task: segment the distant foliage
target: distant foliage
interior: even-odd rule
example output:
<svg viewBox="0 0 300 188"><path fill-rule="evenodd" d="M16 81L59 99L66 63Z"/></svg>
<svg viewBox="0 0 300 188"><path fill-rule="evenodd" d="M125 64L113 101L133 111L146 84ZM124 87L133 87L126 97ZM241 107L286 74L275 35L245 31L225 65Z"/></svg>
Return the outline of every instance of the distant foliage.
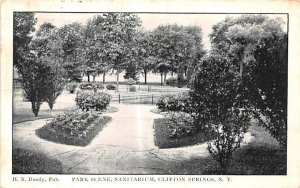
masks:
<svg viewBox="0 0 300 188"><path fill-rule="evenodd" d="M172 86L176 86L177 84L177 78L173 77L171 77L166 80L166 84Z"/></svg>
<svg viewBox="0 0 300 188"><path fill-rule="evenodd" d="M137 81L132 78L130 78L124 82L128 85L132 85L137 83Z"/></svg>
<svg viewBox="0 0 300 188"><path fill-rule="evenodd" d="M117 87L116 86L112 84L107 84L109 85L106 85L107 90L116 90Z"/></svg>
<svg viewBox="0 0 300 188"><path fill-rule="evenodd" d="M108 93L101 92L85 91L79 91L81 92L77 92L77 95L75 99L76 103L76 104L81 110L86 111L93 110L100 111L106 109L110 103L111 97Z"/></svg>
<svg viewBox="0 0 300 188"><path fill-rule="evenodd" d="M136 92L137 91L136 86L130 86L129 89L130 92Z"/></svg>
<svg viewBox="0 0 300 188"><path fill-rule="evenodd" d="M93 90L95 91L100 90L104 90L105 88L103 84L101 83L83 83L80 85L80 89L83 90Z"/></svg>

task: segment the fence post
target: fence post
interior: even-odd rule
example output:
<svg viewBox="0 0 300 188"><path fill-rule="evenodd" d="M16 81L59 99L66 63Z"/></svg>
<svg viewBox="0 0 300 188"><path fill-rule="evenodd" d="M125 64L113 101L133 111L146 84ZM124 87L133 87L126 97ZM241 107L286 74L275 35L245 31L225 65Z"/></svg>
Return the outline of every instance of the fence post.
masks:
<svg viewBox="0 0 300 188"><path fill-rule="evenodd" d="M119 94L119 105L120 103L120 92Z"/></svg>
<svg viewBox="0 0 300 188"><path fill-rule="evenodd" d="M152 95L152 106L154 102L153 99L153 93Z"/></svg>

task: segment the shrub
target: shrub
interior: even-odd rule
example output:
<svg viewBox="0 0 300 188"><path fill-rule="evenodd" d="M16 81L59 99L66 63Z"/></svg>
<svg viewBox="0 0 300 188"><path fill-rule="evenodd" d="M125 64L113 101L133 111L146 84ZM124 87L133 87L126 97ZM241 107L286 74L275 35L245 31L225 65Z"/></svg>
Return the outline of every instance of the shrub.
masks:
<svg viewBox="0 0 300 188"><path fill-rule="evenodd" d="M93 110L100 111L106 109L110 102L111 97L109 94L102 92L83 91L79 92L78 91L76 98L75 97L76 104L81 110L86 111Z"/></svg>
<svg viewBox="0 0 300 188"><path fill-rule="evenodd" d="M188 80L187 82L186 78L182 77L178 77L177 82L177 86L180 88L188 84Z"/></svg>
<svg viewBox="0 0 300 188"><path fill-rule="evenodd" d="M132 78L130 78L124 82L128 85L132 85L137 83L137 81Z"/></svg>
<svg viewBox="0 0 300 188"><path fill-rule="evenodd" d="M165 114L167 121L167 125L170 131L170 133L169 137L172 138L176 138L191 134L191 133L195 132L196 129L194 125L194 121L191 115L187 113L181 112L167 112L169 113Z"/></svg>
<svg viewBox="0 0 300 188"><path fill-rule="evenodd" d="M176 86L177 84L177 78L173 77L171 77L166 80L166 84L172 86Z"/></svg>
<svg viewBox="0 0 300 188"><path fill-rule="evenodd" d="M130 86L129 89L130 92L136 92L137 90L135 86Z"/></svg>
<svg viewBox="0 0 300 188"><path fill-rule="evenodd" d="M37 116L39 112L40 107L43 102L47 102L51 110L52 109L56 99L61 93L64 87L64 83L63 72L59 64L44 62L37 58L31 53L26 56L24 60L24 65L23 69L19 72L22 76L23 80L22 84L23 92L25 99L31 102L32 110L35 116Z"/></svg>
<svg viewBox="0 0 300 188"><path fill-rule="evenodd" d="M94 88L93 84L91 83L83 83L80 85L80 89L85 90L93 90Z"/></svg>
<svg viewBox="0 0 300 188"><path fill-rule="evenodd" d="M101 83L96 83L94 84L93 84L95 89L104 90L105 88L105 86Z"/></svg>
<svg viewBox="0 0 300 188"><path fill-rule="evenodd" d="M156 104L159 110L164 111L176 111L191 112L192 110L192 103L190 98L189 95L185 94L186 93L182 93L180 94L170 94L161 96L158 100Z"/></svg>
<svg viewBox="0 0 300 188"><path fill-rule="evenodd" d="M236 115L238 116L233 115L233 118L229 118L229 120L230 121L216 124L211 124L208 126L210 129L210 135L215 135L217 139L209 141L208 142L208 150L211 155L219 164L221 174L226 174L232 157L233 152L240 147L240 145L243 139L243 137L249 127L249 125L246 120L242 120L248 117L241 117L241 115Z"/></svg>
<svg viewBox="0 0 300 188"><path fill-rule="evenodd" d="M107 84L109 85L106 85L107 90L116 90L116 86L112 84Z"/></svg>
<svg viewBox="0 0 300 188"><path fill-rule="evenodd" d="M68 83L66 86L66 90L70 92L70 93L74 93L77 87L77 83Z"/></svg>

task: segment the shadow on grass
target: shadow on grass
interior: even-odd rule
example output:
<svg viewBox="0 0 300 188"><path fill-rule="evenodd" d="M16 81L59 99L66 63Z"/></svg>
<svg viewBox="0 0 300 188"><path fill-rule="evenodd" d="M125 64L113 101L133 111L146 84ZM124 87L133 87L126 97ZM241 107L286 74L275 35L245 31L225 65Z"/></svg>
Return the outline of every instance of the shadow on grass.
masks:
<svg viewBox="0 0 300 188"><path fill-rule="evenodd" d="M17 149L13 149L12 156L12 173L15 174L61 174L63 170L62 166L60 161L47 157L44 155L36 153L32 151L19 148L15 148Z"/></svg>
<svg viewBox="0 0 300 188"><path fill-rule="evenodd" d="M246 146L241 148L234 153L233 158L231 162L228 170L227 175L286 175L287 173L286 156L286 152L282 150L276 149L271 149L263 147L256 147ZM218 163L213 158L209 156L210 157L201 157L184 161L177 162L174 169L172 170L172 174L192 174L217 175L221 175L220 171L218 168Z"/></svg>

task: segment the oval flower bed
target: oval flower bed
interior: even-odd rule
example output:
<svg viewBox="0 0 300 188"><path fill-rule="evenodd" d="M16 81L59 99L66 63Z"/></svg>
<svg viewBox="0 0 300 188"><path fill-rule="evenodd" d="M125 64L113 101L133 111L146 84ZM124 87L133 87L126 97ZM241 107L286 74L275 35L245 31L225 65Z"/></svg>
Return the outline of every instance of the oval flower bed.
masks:
<svg viewBox="0 0 300 188"><path fill-rule="evenodd" d="M48 123L44 126L37 130L36 129L36 134L40 137L47 140L59 143L71 145L84 146L88 145L91 141L106 124L111 121L112 118L108 116L104 116L97 112L92 111L86 112L77 111L73 113L64 113L66 114L56 116L52 121Z"/></svg>

